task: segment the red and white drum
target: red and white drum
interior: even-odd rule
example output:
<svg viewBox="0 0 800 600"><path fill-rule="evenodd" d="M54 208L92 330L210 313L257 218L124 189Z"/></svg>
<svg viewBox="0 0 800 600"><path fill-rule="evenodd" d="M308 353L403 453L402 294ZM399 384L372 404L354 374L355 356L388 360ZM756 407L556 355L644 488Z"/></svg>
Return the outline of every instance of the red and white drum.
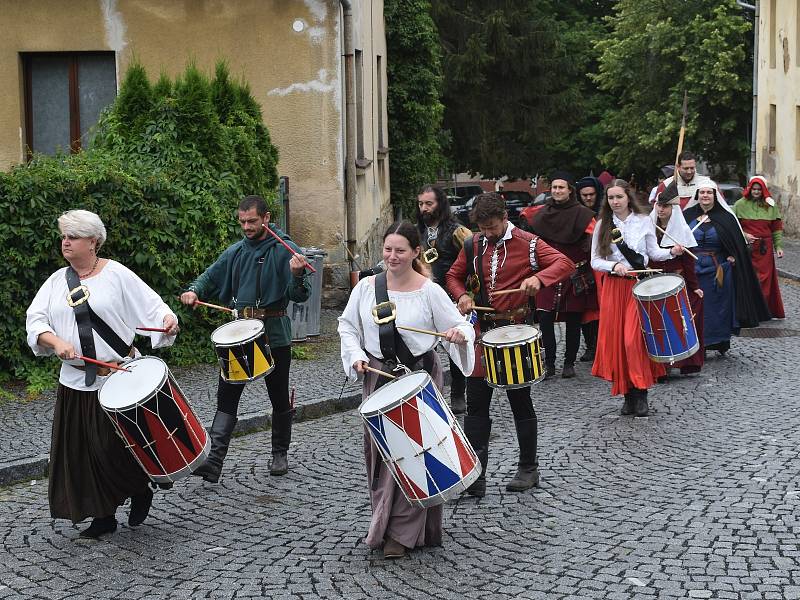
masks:
<svg viewBox="0 0 800 600"><path fill-rule="evenodd" d="M124 365L130 372L116 371L108 377L98 394L100 405L112 421L125 444L150 478L157 483L170 483L187 476L204 462L210 449L210 438L163 360L156 357L141 357L128 362Z"/></svg>

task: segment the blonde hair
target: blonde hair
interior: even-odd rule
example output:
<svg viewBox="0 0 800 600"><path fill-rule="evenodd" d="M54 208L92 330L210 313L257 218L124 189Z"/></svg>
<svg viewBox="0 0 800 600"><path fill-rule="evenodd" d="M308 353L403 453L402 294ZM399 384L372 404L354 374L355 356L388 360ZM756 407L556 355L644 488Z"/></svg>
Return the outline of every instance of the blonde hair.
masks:
<svg viewBox="0 0 800 600"><path fill-rule="evenodd" d="M94 238L97 242L97 249L99 250L106 240L107 235L105 226L98 215L90 211L79 209L64 212L58 219L58 225L62 234L83 238Z"/></svg>

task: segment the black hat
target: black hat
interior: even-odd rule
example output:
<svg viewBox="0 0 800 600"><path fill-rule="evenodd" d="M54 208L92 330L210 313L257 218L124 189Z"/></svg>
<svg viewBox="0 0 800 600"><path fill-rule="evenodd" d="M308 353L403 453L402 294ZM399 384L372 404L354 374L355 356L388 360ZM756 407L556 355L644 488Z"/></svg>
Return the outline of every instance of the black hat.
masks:
<svg viewBox="0 0 800 600"><path fill-rule="evenodd" d="M679 204L679 194L677 184L673 182L663 190L657 197L656 202L661 205L674 204Z"/></svg>
<svg viewBox="0 0 800 600"><path fill-rule="evenodd" d="M572 174L564 170L556 170L550 175L550 179L551 183L558 179L563 180L567 182L569 186L574 188L575 184L575 180Z"/></svg>

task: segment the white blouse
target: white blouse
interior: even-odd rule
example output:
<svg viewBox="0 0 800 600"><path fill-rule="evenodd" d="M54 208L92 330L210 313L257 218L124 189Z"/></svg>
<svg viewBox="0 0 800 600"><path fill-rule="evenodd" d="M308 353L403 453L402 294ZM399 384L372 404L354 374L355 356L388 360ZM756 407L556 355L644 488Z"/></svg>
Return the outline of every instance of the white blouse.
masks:
<svg viewBox="0 0 800 600"><path fill-rule="evenodd" d="M644 257L645 267L650 260L665 261L672 257L670 250L659 247L655 233L654 225L649 216L630 213L624 221L613 216L614 226L620 230L626 245ZM628 268L633 268L615 244L611 244L611 254L607 256L600 256L598 251L599 237L602 221L598 221L593 232L592 242L591 265L594 270L600 271L611 272L616 263L621 263Z"/></svg>
<svg viewBox="0 0 800 600"><path fill-rule="evenodd" d="M441 341L455 363L464 374L469 375L474 367L474 329L460 313L444 290L437 284L429 280L418 290L407 292L388 291L389 299L397 305L396 324L441 332L457 326L466 337L466 344L453 344ZM379 326L373 321L372 308L376 305L374 276L360 280L352 291L343 314L338 319L338 329L341 339L341 353L343 368L351 380L357 379L357 373L352 366L357 361L368 361L367 353L382 360L379 338ZM400 335L412 354L418 356L434 348L441 338L411 331L399 330Z"/></svg>
<svg viewBox="0 0 800 600"><path fill-rule="evenodd" d="M136 332L135 327L162 327L165 315L174 314L157 293L128 268L110 259L103 269L97 275L80 281L89 289L89 303L93 311L114 330L121 339L128 344L132 342L136 333L149 336L153 348L171 346L176 338L159 332ZM50 332L74 346L77 352L82 353L74 311L67 303L68 287L65 275L66 267L52 274L41 287L27 310L26 328L28 344L36 356L54 356L54 349L38 345L38 338L42 333ZM91 391L99 389L107 378L98 376L94 384L88 388L85 384L85 373L72 365L84 366L80 359L62 362L59 381L63 386L82 391ZM123 359L93 330L97 360L109 362L117 362Z"/></svg>

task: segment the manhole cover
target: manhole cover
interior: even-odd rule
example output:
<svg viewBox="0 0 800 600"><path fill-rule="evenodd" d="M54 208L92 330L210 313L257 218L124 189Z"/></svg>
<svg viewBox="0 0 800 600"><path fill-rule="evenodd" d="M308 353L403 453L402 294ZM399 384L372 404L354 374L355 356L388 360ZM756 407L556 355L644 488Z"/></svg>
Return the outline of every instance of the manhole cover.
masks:
<svg viewBox="0 0 800 600"><path fill-rule="evenodd" d="M740 337L763 338L769 338L792 337L800 335L800 331L791 329L760 327L762 328L742 329L740 333Z"/></svg>

